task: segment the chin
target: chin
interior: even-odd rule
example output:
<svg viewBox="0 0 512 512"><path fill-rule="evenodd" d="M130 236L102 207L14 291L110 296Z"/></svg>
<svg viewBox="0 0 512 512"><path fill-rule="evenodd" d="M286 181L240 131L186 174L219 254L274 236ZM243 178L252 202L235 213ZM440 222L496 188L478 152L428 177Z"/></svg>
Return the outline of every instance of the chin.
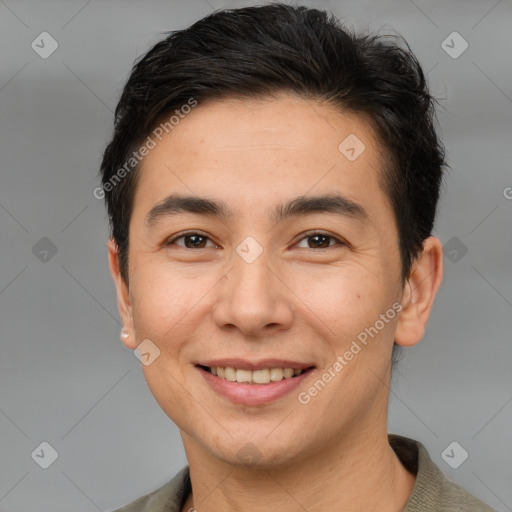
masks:
<svg viewBox="0 0 512 512"><path fill-rule="evenodd" d="M271 440L267 433L259 436L239 435L234 438L224 439L224 442L216 442L207 447L209 452L216 458L230 465L248 469L269 469L294 465L298 459L303 458L304 443L296 436L287 436L286 439L276 438Z"/></svg>

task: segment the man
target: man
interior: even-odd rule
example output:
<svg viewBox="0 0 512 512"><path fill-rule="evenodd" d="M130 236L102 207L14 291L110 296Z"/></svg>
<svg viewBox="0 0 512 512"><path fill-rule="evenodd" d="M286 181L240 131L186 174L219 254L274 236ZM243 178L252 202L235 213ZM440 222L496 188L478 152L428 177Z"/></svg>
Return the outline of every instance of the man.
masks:
<svg viewBox="0 0 512 512"><path fill-rule="evenodd" d="M434 100L429 94L420 65L409 50L386 38L353 35L323 11L275 4L265 6L219 11L156 44L134 67L116 110L115 133L102 158L102 183L113 233L108 243L110 267L117 289L124 345L138 351L149 388L166 414L179 427L189 465L163 487L118 510L123 512L228 511L433 511L488 511L492 509L443 476L420 442L387 433L388 396L394 348L414 345L421 340L442 276L442 246L432 233L445 155L434 128Z"/></svg>

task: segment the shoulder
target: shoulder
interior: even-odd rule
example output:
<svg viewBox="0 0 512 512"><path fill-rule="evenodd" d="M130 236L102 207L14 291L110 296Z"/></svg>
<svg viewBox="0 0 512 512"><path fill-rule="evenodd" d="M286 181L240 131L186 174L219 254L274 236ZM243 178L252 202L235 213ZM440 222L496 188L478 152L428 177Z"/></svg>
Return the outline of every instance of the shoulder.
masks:
<svg viewBox="0 0 512 512"><path fill-rule="evenodd" d="M389 443L404 466L412 473L416 475L415 485L403 512L495 512L491 507L470 493L461 486L447 478L432 460L426 448L421 442L405 437L393 434L388 434Z"/></svg>
<svg viewBox="0 0 512 512"><path fill-rule="evenodd" d="M189 470L188 465L182 469L168 482L151 493L147 494L116 510L113 512L181 512L182 503L186 500L191 488L190 483Z"/></svg>
<svg viewBox="0 0 512 512"><path fill-rule="evenodd" d="M496 512L491 507L470 493L459 485L445 478L443 482L443 486L441 494L441 502L443 506L442 510L448 512L457 512L461 511L468 512Z"/></svg>

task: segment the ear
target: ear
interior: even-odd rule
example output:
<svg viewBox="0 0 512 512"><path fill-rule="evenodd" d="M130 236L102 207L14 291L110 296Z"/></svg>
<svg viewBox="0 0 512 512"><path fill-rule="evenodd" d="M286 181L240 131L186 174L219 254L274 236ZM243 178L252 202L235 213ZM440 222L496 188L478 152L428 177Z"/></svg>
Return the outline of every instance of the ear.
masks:
<svg viewBox="0 0 512 512"><path fill-rule="evenodd" d="M135 349L137 345L136 341L133 321L131 299L129 291L129 287L121 275L118 247L114 240L111 237L107 242L109 266L116 288L117 294L118 307L123 325L129 335L125 338L121 337L122 342L130 349Z"/></svg>
<svg viewBox="0 0 512 512"><path fill-rule="evenodd" d="M436 294L441 284L443 275L443 261L442 244L438 238L432 236L424 240L422 252L413 263L409 277L404 287L402 297L402 310L399 316L395 333L395 342L402 346L412 346L416 344L423 338L427 322L431 312Z"/></svg>

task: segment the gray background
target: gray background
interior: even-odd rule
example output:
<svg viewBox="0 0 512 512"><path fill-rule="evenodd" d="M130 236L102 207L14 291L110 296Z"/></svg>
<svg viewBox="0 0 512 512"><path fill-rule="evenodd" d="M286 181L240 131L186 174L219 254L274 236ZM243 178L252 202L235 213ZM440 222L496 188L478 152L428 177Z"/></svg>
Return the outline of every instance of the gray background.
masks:
<svg viewBox="0 0 512 512"><path fill-rule="evenodd" d="M104 205L91 194L99 182L96 175L102 152L113 127L113 110L135 58L161 38L164 31L184 28L214 9L254 4L224 0L166 1L30 1L0 0L1 73L0 78L0 231L1 235L0 282L1 347L0 368L0 511L109 511L163 484L187 463L177 429L160 409L147 388L137 358L119 342L120 327L113 284L108 271L105 241L108 233ZM389 430L422 441L444 473L500 511L512 510L512 371L512 271L512 174L511 170L512 80L510 57L512 46L512 5L509 0L449 1L376 0L303 2L333 11L361 30L397 31L405 37L425 68L434 94L441 98L440 126L452 171L447 175L435 234L453 251L445 259L445 277L423 342L407 351L394 374L391 396ZM48 31L60 46L51 56L43 60L30 46L42 31ZM454 440L470 454L458 469L451 469L440 454ZM45 471L30 455L45 440L58 452L58 459ZM455 30L470 44L459 58L450 57L440 44ZM45 254L43 236L51 240L58 252ZM460 50L460 40L448 44Z"/></svg>

